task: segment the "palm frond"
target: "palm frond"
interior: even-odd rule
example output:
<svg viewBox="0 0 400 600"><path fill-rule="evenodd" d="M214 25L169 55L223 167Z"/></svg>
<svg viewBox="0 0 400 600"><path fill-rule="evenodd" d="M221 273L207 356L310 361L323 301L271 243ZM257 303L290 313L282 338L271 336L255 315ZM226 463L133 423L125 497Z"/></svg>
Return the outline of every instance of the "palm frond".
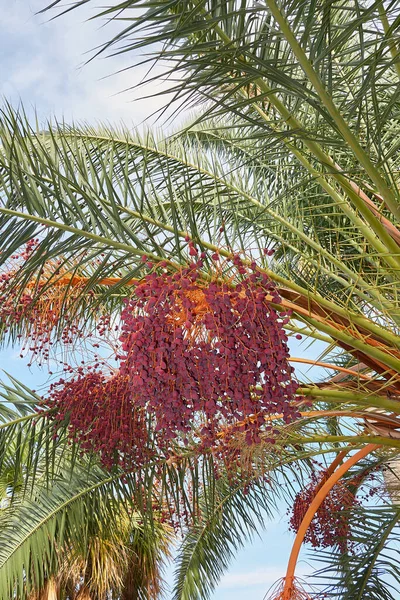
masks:
<svg viewBox="0 0 400 600"><path fill-rule="evenodd" d="M349 541L354 550L346 554L324 552L320 554L320 559L329 565L317 571L316 580L320 585L324 585L321 581L326 582L325 587L330 598L339 598L347 600L365 600L374 598L381 600L395 600L400 580L400 572L397 548L399 536L398 527L400 514L398 506L383 506L358 508L349 518L351 533Z"/></svg>
<svg viewBox="0 0 400 600"><path fill-rule="evenodd" d="M33 495L18 502L14 502L2 511L0 566L1 579L0 590L0 597L8 598L17 592L20 597L26 597L34 589L40 589L50 575L55 574L60 567L56 551L66 545L71 547L87 534L87 528L95 516L96 521L104 520L108 516L108 522L114 513L122 510L117 497L124 493L122 487L113 485L113 477L95 468L89 470L76 468L72 477L59 478L48 487L44 486L36 487Z"/></svg>
<svg viewBox="0 0 400 600"><path fill-rule="evenodd" d="M259 529L265 526L265 522L276 508L275 500L269 497L272 486L261 479L253 482L246 488L229 485L229 481L223 479L216 482L215 489L216 501L211 505L205 501L201 502L198 516L195 523L191 526L180 547L176 563L174 599L187 600L210 597L221 577L228 567L231 560L240 547L259 533Z"/></svg>

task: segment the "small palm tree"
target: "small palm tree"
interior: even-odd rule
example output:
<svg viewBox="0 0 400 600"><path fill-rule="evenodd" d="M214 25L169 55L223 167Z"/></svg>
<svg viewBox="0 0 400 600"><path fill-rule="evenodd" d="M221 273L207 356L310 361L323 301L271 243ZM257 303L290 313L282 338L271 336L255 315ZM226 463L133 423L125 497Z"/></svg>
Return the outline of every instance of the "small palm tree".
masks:
<svg viewBox="0 0 400 600"><path fill-rule="evenodd" d="M3 387L4 402L0 408L2 420L1 430L2 438L1 470L4 490L0 513L0 535L2 542L2 597L10 597L15 593L22 597L53 600L87 598L125 597L133 600L137 598L157 598L163 586L162 565L168 558L173 536L171 529L154 514L155 522L153 527L146 526L132 502L127 506L128 491L111 485L110 475L93 462L77 457L65 437L53 442L48 424L37 412L37 397L12 379L10 384ZM30 463L34 454L35 464Z"/></svg>

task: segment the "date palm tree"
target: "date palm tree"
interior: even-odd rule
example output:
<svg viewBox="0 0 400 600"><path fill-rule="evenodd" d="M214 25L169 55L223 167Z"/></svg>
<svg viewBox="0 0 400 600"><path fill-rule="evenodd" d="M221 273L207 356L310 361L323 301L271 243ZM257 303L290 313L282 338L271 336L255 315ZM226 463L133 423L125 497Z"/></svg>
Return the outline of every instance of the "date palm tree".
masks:
<svg viewBox="0 0 400 600"><path fill-rule="evenodd" d="M306 362L334 371L322 381L300 381L297 392L301 415L289 425L273 414L278 432L273 449L262 430L259 444L242 450L242 460L252 464L250 487L247 473L235 488L225 475L216 481L212 454L198 457L191 447L178 446L175 457L160 457L156 468L149 463L142 474L111 472L107 485L124 479L119 492L143 503L143 487L137 483L144 481L148 505L158 490L169 507L190 512L191 521L178 558L175 598L208 597L235 548L255 524L260 506L270 509L281 489L290 497L289 473L309 474L312 456L334 456L301 519L286 576L274 596L288 600L304 595L294 577L297 555L312 521L331 491L344 480L354 486L373 468L385 464L395 478L398 451L400 346L398 289L400 256L398 161L399 50L398 45L399 13L394 2L294 3L272 0L261 2L129 0L106 8L98 16L121 22L121 30L102 51L132 53L139 61L162 63L176 102L202 104L201 113L183 130L164 139L118 129L52 125L34 130L24 115L6 108L2 114L0 166L0 263L6 271L11 257L32 238L40 240L5 287L4 300L17 306L27 289L38 312L44 315L50 292L56 288L61 307L53 333L55 347L62 344L60 333L73 316L81 331L91 331L99 314L116 314L146 271L146 261L172 271L188 262L187 239L206 254L201 271L206 278L213 268L207 252L226 259L240 252L244 266L255 260L259 270L274 281L285 308L293 311L286 330L323 348L320 358L292 357L292 363ZM347 540L326 551L327 595L345 599L394 598L399 581L399 563L387 546L397 541L398 502L379 505L349 510ZM13 339L30 329L29 310L16 319L13 311L3 317L4 336ZM27 566L27 555L17 563L4 556L8 587ZM42 445L34 442L28 457L36 457ZM276 485L263 485L266 473ZM24 440L37 438L26 430ZM301 405L307 397L313 406Z"/></svg>

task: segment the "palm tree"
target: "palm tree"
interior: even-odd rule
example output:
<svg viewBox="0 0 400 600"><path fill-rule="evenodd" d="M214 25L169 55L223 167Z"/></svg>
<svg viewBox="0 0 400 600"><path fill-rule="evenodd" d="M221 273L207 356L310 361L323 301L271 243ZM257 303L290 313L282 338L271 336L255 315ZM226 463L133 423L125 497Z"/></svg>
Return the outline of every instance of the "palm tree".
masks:
<svg viewBox="0 0 400 600"><path fill-rule="evenodd" d="M250 452L242 448L242 461L252 461L251 490L261 485L260 472L287 476L287 465L300 460L306 473L315 454L336 455L300 524L286 578L276 596L287 599L302 595L293 577L298 550L314 516L334 486L345 478L350 484L381 463L392 465L398 452L399 340L399 196L397 171L398 43L397 4L348 2L340 7L322 2L296 4L266 0L265 4L221 2L152 2L130 0L104 10L99 16L122 19L123 28L104 50L126 52L151 47L151 60L162 62L178 102L203 102L203 112L182 132L163 140L149 133L141 137L125 130L55 125L34 131L24 115L4 110L1 134L1 263L6 269L11 256L35 236L40 240L8 284L5 295L16 307L27 288L40 315L55 288L59 302L54 342L72 314L81 329L90 332L100 311L107 315L120 310L121 303L146 271L146 260L172 271L187 263L187 238L201 250L229 260L233 253L241 253L244 266L256 260L258 269L276 283L284 307L293 311L287 331L326 344L321 358L310 363L328 366L336 373L323 381L298 385L298 400L311 399L295 422L287 424L276 418L277 435L273 452L265 436ZM223 476L219 492L226 500L223 510L191 527L181 549L175 598L195 598L210 592L244 532L234 514L257 514L258 501L269 508L277 489L254 493L248 506L242 480L235 491ZM379 576L383 568L398 582L398 564L385 548L396 536L398 506L385 503L382 507L354 508L349 512L349 540L359 551L346 553L340 543L325 555L336 578L331 598L394 598ZM194 516L214 509L215 491L211 455L203 455L200 464L190 444L186 450L178 446L179 458L159 457L156 486L153 465L146 465L144 479L149 497L160 487L170 506L186 505ZM3 319L7 334L15 339L31 323L28 310L16 322L14 313ZM128 488L139 503L136 478L131 473ZM202 270L204 277L212 273L213 263L206 256ZM186 497L188 475L194 483L192 497ZM237 525L233 538L227 534L229 523ZM263 248L276 250L273 257L264 254ZM126 477L118 471L110 478ZM292 357L293 362L309 359Z"/></svg>
<svg viewBox="0 0 400 600"><path fill-rule="evenodd" d="M2 597L11 597L15 592L20 597L62 599L102 598L123 595L128 599L157 597L163 585L162 565L168 557L173 535L171 529L154 514L155 524L150 528L143 521L138 510L126 502L127 490L120 490L111 483L112 478L97 464L75 454L65 437L52 442L52 427L37 412L37 397L11 377L9 383L4 383L0 410L2 419L1 429L2 437L1 467L3 490L0 514L0 535L2 542ZM24 578L19 576L17 570L24 571ZM30 464L35 455L35 465Z"/></svg>

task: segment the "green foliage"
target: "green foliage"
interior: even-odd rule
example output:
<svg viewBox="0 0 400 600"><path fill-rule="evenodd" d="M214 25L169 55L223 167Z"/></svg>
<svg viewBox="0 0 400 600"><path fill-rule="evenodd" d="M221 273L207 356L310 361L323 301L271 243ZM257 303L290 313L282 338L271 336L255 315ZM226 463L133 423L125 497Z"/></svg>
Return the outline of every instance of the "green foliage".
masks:
<svg viewBox="0 0 400 600"><path fill-rule="evenodd" d="M360 508L349 515L351 535L349 541L353 546L351 551L345 554L322 552L319 558L328 565L315 574L316 581L322 578L324 582L329 582L328 587L329 598L339 598L343 600L395 600L400 582L400 563L397 549L399 538L399 519L400 515L398 505L385 505L376 507Z"/></svg>

